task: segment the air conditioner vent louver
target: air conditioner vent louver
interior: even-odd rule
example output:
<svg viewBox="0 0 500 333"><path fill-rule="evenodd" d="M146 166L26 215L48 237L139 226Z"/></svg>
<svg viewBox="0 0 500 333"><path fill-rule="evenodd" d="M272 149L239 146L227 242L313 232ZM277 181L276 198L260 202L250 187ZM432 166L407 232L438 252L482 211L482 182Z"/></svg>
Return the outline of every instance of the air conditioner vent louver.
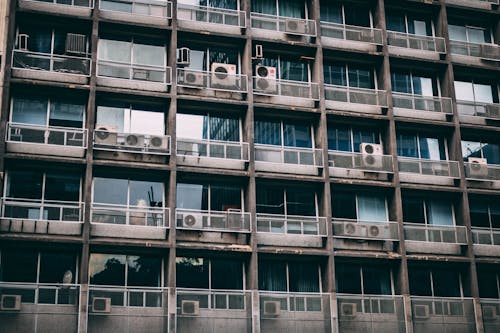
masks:
<svg viewBox="0 0 500 333"><path fill-rule="evenodd" d="M281 311L281 303L278 301L264 301L263 306L263 311L265 316L276 317L280 315Z"/></svg>
<svg viewBox="0 0 500 333"><path fill-rule="evenodd" d="M111 311L111 300L110 298L102 297L93 297L92 300L92 312L97 313L110 313Z"/></svg>
<svg viewBox="0 0 500 333"><path fill-rule="evenodd" d="M1 294L0 306L0 310L5 311L20 311L21 309L21 304L22 296L20 295L13 295L3 294L2 296Z"/></svg>
<svg viewBox="0 0 500 333"><path fill-rule="evenodd" d="M65 50L67 54L71 54L82 55L86 54L86 36L81 34L68 33L66 36L66 41Z"/></svg>
<svg viewBox="0 0 500 333"><path fill-rule="evenodd" d="M352 317L356 316L357 310L357 304L355 303L341 303L341 316L344 317Z"/></svg>
<svg viewBox="0 0 500 333"><path fill-rule="evenodd" d="M181 305L181 313L184 315L199 315L199 303L198 301L186 300L182 300Z"/></svg>

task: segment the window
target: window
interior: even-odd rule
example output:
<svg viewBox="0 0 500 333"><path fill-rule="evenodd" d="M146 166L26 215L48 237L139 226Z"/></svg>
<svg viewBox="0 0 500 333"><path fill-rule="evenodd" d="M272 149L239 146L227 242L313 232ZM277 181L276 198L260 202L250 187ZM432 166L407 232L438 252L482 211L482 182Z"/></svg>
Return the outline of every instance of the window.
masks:
<svg viewBox="0 0 500 333"><path fill-rule="evenodd" d="M455 81L454 83L455 93L457 97L457 106L459 114L475 115L477 111L484 113L488 111L483 107L478 107L478 105L498 103L498 92L496 86L491 84L477 82L473 80L474 81ZM468 103L461 103L461 101L470 102Z"/></svg>
<svg viewBox="0 0 500 333"><path fill-rule="evenodd" d="M176 257L176 263L177 287L184 288L211 289L236 290L244 290L244 265L240 260L232 259L212 259L197 257Z"/></svg>
<svg viewBox="0 0 500 333"><path fill-rule="evenodd" d="M429 76L423 76L417 75L411 72L397 72L391 72L391 78L392 90L393 92L402 93L421 96L439 96L439 92L438 83L437 79L433 78Z"/></svg>
<svg viewBox="0 0 500 333"><path fill-rule="evenodd" d="M146 207L163 207L164 199L164 183L138 180L111 178L95 177L93 183L93 204L99 204L118 205L128 207L137 207L141 208Z"/></svg>
<svg viewBox="0 0 500 333"><path fill-rule="evenodd" d="M302 0L251 0L251 8L252 12L270 15L279 16L299 18L307 18L307 10L305 2Z"/></svg>
<svg viewBox="0 0 500 333"><path fill-rule="evenodd" d="M471 223L473 227L490 228L500 228L500 200L491 198L477 197L471 197L469 201Z"/></svg>
<svg viewBox="0 0 500 333"><path fill-rule="evenodd" d="M473 43L492 43L491 34L489 30L481 27L463 26L459 25L449 24L448 26L449 36L450 40L455 41Z"/></svg>
<svg viewBox="0 0 500 333"><path fill-rule="evenodd" d="M260 64L264 66L275 67L277 70L277 78L282 80L297 81L306 82L310 82L310 67L308 62L304 60L299 60L291 59L280 56L273 57L267 57L262 59Z"/></svg>
<svg viewBox="0 0 500 333"><path fill-rule="evenodd" d="M390 268L374 265L365 265L342 263L337 263L335 272L337 289L339 293L369 295L393 295L392 276L392 272Z"/></svg>
<svg viewBox="0 0 500 333"><path fill-rule="evenodd" d="M410 294L413 296L449 297L462 297L461 273L460 273L449 268L426 268L414 266L409 266L409 276Z"/></svg>
<svg viewBox="0 0 500 333"><path fill-rule="evenodd" d="M439 160L447 160L447 155L445 141L443 138L425 136L421 134L404 134L400 133L396 135L397 151L398 156L422 159Z"/></svg>
<svg viewBox="0 0 500 333"><path fill-rule="evenodd" d="M308 292L312 293L321 291L320 279L321 273L321 268L317 263L311 262L288 262L273 260L259 260L259 290L290 292Z"/></svg>
<svg viewBox="0 0 500 333"><path fill-rule="evenodd" d="M369 129L358 129L350 127L342 126L328 126L328 149L333 150L351 152L360 152L360 143L369 143L380 144L380 137L379 133Z"/></svg>
<svg viewBox="0 0 500 333"><path fill-rule="evenodd" d="M334 218L358 220L360 222L381 222L383 223L388 221L387 214L387 205L386 198L379 194L373 193L359 194L344 192L333 192L332 197L332 210Z"/></svg>
<svg viewBox="0 0 500 333"><path fill-rule="evenodd" d="M77 97L71 100L44 98L46 97L32 98L20 98L14 97L12 100L11 122L16 123L43 126L52 126L72 128L83 128L85 109L85 103L79 103Z"/></svg>
<svg viewBox="0 0 500 333"><path fill-rule="evenodd" d="M461 141L463 160L467 162L469 157L481 158L485 158L488 164L496 165L500 165L500 144L487 143L483 142L471 141Z"/></svg>
<svg viewBox="0 0 500 333"><path fill-rule="evenodd" d="M423 17L419 15L413 14L407 14L391 10L386 10L386 18L387 30L392 31L423 36L433 36L433 27L431 19Z"/></svg>
<svg viewBox="0 0 500 333"><path fill-rule="evenodd" d="M265 120L255 120L255 144L263 144L281 146L307 148L313 148L313 144L312 129L310 125L304 124L304 122Z"/></svg>
<svg viewBox="0 0 500 333"><path fill-rule="evenodd" d="M237 186L228 184L205 184L183 183L177 183L177 207L183 209L188 209L210 211L226 211L230 209L242 209L243 200L242 199L243 193L241 188Z"/></svg>
<svg viewBox="0 0 500 333"><path fill-rule="evenodd" d="M374 73L373 69L364 66L349 64L342 65L324 64L324 80L325 84L329 84L350 87L356 88L375 89Z"/></svg>
<svg viewBox="0 0 500 333"><path fill-rule="evenodd" d="M60 27L54 28L47 26L30 25L26 26L20 26L18 29L18 35L23 34L28 35L28 50L33 52L49 54L54 54L63 55L67 53L66 48L66 42L67 34L70 33L84 34L86 33L75 31L72 29L67 29ZM80 54L86 54L88 51L88 39L85 37L85 47ZM46 59L46 64L49 68L49 59ZM16 48L20 49L21 45L16 45ZM41 61L36 63L41 64Z"/></svg>
<svg viewBox="0 0 500 333"><path fill-rule="evenodd" d="M237 0L179 0L178 3L180 4L184 4L194 6L196 6L214 8L218 8L236 10L238 9L239 4Z"/></svg>
<svg viewBox="0 0 500 333"><path fill-rule="evenodd" d="M454 206L451 200L441 197L432 199L414 196L403 195L402 205L403 207L403 221L411 223L418 223L439 226L455 226L455 221Z"/></svg>
<svg viewBox="0 0 500 333"><path fill-rule="evenodd" d="M479 295L482 298L496 299L500 299L500 272L496 266L490 266L482 265L477 268L478 279Z"/></svg>
<svg viewBox="0 0 500 333"><path fill-rule="evenodd" d="M164 114L161 109L152 107L133 105L125 105L121 106L115 105L101 105L97 107L96 124L96 128L109 126L111 127L115 127L118 133L131 133L138 134L161 135L165 135L165 125Z"/></svg>
<svg viewBox="0 0 500 333"><path fill-rule="evenodd" d="M204 115L185 114L177 113L176 128L177 137L180 138L199 140L232 141L235 142L240 142L241 123L239 118L225 117L208 114Z"/></svg>
<svg viewBox="0 0 500 333"><path fill-rule="evenodd" d="M311 190L307 190L303 188L293 188L295 187L285 188L261 185L257 187L257 213L270 214L275 214L289 216L297 215L298 216L317 216L317 210L316 193Z"/></svg>
<svg viewBox="0 0 500 333"><path fill-rule="evenodd" d="M320 6L321 14L320 12L321 21L326 22L356 26L369 27L371 26L371 17L370 10L365 6L360 5L356 5L349 3L348 4L322 0Z"/></svg>
<svg viewBox="0 0 500 333"><path fill-rule="evenodd" d="M182 45L185 47L189 47L190 53L189 66L184 67L187 69L199 71L211 71L211 67L213 63L234 64L236 67L236 73L240 72L241 65L240 60L241 56L239 51L231 46L225 47L203 47L198 44L191 45Z"/></svg>

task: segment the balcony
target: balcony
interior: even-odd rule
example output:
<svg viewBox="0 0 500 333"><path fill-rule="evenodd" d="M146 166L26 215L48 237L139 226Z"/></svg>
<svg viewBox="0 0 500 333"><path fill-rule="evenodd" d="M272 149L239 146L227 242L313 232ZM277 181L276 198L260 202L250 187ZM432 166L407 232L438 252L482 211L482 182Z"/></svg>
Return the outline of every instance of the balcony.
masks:
<svg viewBox="0 0 500 333"><path fill-rule="evenodd" d="M312 247L323 247L323 238L327 237L326 224L326 218L322 217L312 216L281 215L277 214L269 214L257 213L257 242L262 245L289 246Z"/></svg>
<svg viewBox="0 0 500 333"><path fill-rule="evenodd" d="M177 139L177 164L182 165L216 168L240 170L245 170L249 159L249 147L248 143L242 142L235 142L221 141L186 139Z"/></svg>
<svg viewBox="0 0 500 333"><path fill-rule="evenodd" d="M261 332L294 332L309 333L332 332L331 324L330 301L330 295L322 293L296 293L259 291L260 307L260 322Z"/></svg>
<svg viewBox="0 0 500 333"><path fill-rule="evenodd" d="M315 101L319 101L319 87L317 83L285 80L254 77L253 80L253 90L255 102L287 105L299 107L314 107Z"/></svg>
<svg viewBox="0 0 500 333"><path fill-rule="evenodd" d="M150 204L160 205L160 207L156 206L151 207L111 205L93 203L91 210L91 236L104 237L134 238L139 239L165 239L169 225L169 208L161 208L161 201Z"/></svg>
<svg viewBox="0 0 500 333"><path fill-rule="evenodd" d="M176 208L176 229L203 231L227 232L238 233L249 233L251 230L251 218L250 213L243 212L239 209L230 209L226 211L210 211L202 210L184 209Z"/></svg>
<svg viewBox="0 0 500 333"><path fill-rule="evenodd" d="M500 165L496 165L465 162L465 176L468 181L471 181L475 184L470 184L479 186L483 183L484 187L495 189L500 189Z"/></svg>
<svg viewBox="0 0 500 333"><path fill-rule="evenodd" d="M77 202L49 201L44 201L33 199L25 199L4 197L2 200L2 216L0 219L0 231L6 233L13 233L63 235L76 236L81 235L83 222L83 211L84 204Z"/></svg>
<svg viewBox="0 0 500 333"><path fill-rule="evenodd" d="M444 0L445 3L472 8L476 8L488 10L494 10L498 9L499 4L499 0Z"/></svg>
<svg viewBox="0 0 500 333"><path fill-rule="evenodd" d="M252 12L250 16L251 20L252 34L254 38L259 38L283 41L289 40L293 41L310 42L312 37L316 37L316 22L312 20L297 18L277 16Z"/></svg>
<svg viewBox="0 0 500 333"><path fill-rule="evenodd" d="M255 169L258 171L295 174L314 175L318 175L323 166L322 155L322 149L306 148L288 147L269 145L255 144Z"/></svg>
<svg viewBox="0 0 500 333"><path fill-rule="evenodd" d="M445 97L432 97L392 92L394 109L393 111L395 116L413 118L436 120L446 121L453 113L451 98Z"/></svg>
<svg viewBox="0 0 500 333"><path fill-rule="evenodd" d="M63 332L74 333L78 332L80 287L75 284L46 284L24 283L12 283L0 282L0 295L4 296L2 306L8 302L5 299L6 295L13 303L6 305L13 310L3 308L0 315L0 326L3 332L54 332L55 325L57 325L57 331Z"/></svg>
<svg viewBox="0 0 500 333"><path fill-rule="evenodd" d="M423 159L403 157L398 157L398 163L401 182L416 183L439 185L448 185L452 186L455 184L455 180L460 177L459 166L457 161Z"/></svg>
<svg viewBox="0 0 500 333"><path fill-rule="evenodd" d="M450 254L459 255L461 254L461 246L466 245L467 243L467 234L465 226L447 225L433 225L417 223L408 223L404 222L404 234L406 251L414 253Z"/></svg>
<svg viewBox="0 0 500 333"><path fill-rule="evenodd" d="M197 32L202 31L218 32L222 33L235 34L239 35L246 26L246 19L245 12L243 11L203 6L196 6L178 3L177 8L177 16L179 27L183 29L196 30Z"/></svg>
<svg viewBox="0 0 500 333"><path fill-rule="evenodd" d="M166 135L155 135L131 133L120 133L111 131L107 128L100 126L94 132L94 150L101 150L108 151L150 155L170 155L170 136Z"/></svg>
<svg viewBox="0 0 500 333"><path fill-rule="evenodd" d="M166 66L138 65L114 61L102 60L97 59L97 84L103 86L118 88L124 88L138 90L146 90L151 91L166 92L171 82L171 68Z"/></svg>
<svg viewBox="0 0 500 333"><path fill-rule="evenodd" d="M411 304L413 319L413 333L440 333L444 332L465 333L475 332L476 330L473 300L469 298L455 298L433 297L425 297L411 296Z"/></svg>
<svg viewBox="0 0 500 333"><path fill-rule="evenodd" d="M496 299L481 299L480 301L482 313L483 323L485 333L494 333L500 331L500 321L499 317L500 311L500 300Z"/></svg>
<svg viewBox="0 0 500 333"><path fill-rule="evenodd" d="M389 48L389 52L391 55L421 58L428 60L440 60L446 53L445 39L440 37L425 36L389 31L388 30L387 35Z"/></svg>
<svg viewBox="0 0 500 333"><path fill-rule="evenodd" d="M54 13L75 16L87 17L91 16L92 9L94 6L94 0L19 0L19 8L26 10L37 11L54 14Z"/></svg>
<svg viewBox="0 0 500 333"><path fill-rule="evenodd" d="M352 178L372 180L380 180L387 181L389 178L389 174L393 174L393 159L391 155L378 155L349 152L335 151L328 151L328 160L330 177L347 178Z"/></svg>
<svg viewBox="0 0 500 333"><path fill-rule="evenodd" d="M148 24L167 25L172 17L172 2L164 0L99 0L99 4L100 16L104 18L121 21Z"/></svg>
<svg viewBox="0 0 500 333"><path fill-rule="evenodd" d="M325 84L325 100L326 108L331 110L348 111L375 114L382 114L384 109L387 109L387 93L383 90L367 89Z"/></svg>
<svg viewBox="0 0 500 333"><path fill-rule="evenodd" d="M238 290L218 290L196 289L185 289L177 288L177 333L207 332L241 332L252 333L252 298L251 292Z"/></svg>
<svg viewBox="0 0 500 333"><path fill-rule="evenodd" d="M64 55L41 53L17 49L13 51L12 68L12 74L14 77L32 79L70 83L81 84L87 84L88 82L91 70L91 60L89 56L85 57L80 57Z"/></svg>
<svg viewBox="0 0 500 333"><path fill-rule="evenodd" d="M247 93L247 76L240 74L228 74L229 70L224 63L218 68L214 68L214 71L202 71L187 69L177 69L177 82L179 94L186 94L207 97L242 100L242 93ZM218 72L219 68L223 72ZM234 65L226 65L229 66L236 66Z"/></svg>
<svg viewBox="0 0 500 333"><path fill-rule="evenodd" d="M168 331L169 324L168 311L168 295L169 291L167 288L153 287L148 288L144 287L123 287L99 286L89 285L88 324L88 333L115 332L143 332L160 333Z"/></svg>
<svg viewBox="0 0 500 333"><path fill-rule="evenodd" d="M404 304L402 296L368 296L348 294L337 294L338 319L340 332L373 332L396 333L405 332L406 328L405 319Z"/></svg>
<svg viewBox="0 0 500 333"><path fill-rule="evenodd" d="M452 55L452 60L460 63L480 65L485 64L484 61L489 62L493 62L492 66L496 64L495 63L500 61L500 46L495 44L479 43L473 43L458 41L450 40L450 52Z"/></svg>
<svg viewBox="0 0 500 333"><path fill-rule="evenodd" d="M383 44L382 31L379 29L341 24L328 22L320 22L321 36L322 45L327 47L369 52L380 52Z"/></svg>
<svg viewBox="0 0 500 333"><path fill-rule="evenodd" d="M72 157L84 157L87 146L87 130L79 128L71 128L48 126L50 127L8 122L7 125L7 136L6 143L8 152L24 153L33 154Z"/></svg>
<svg viewBox="0 0 500 333"><path fill-rule="evenodd" d="M488 228L476 227L472 226L472 231L473 251L476 256L489 256L500 257L500 229L494 228Z"/></svg>
<svg viewBox="0 0 500 333"><path fill-rule="evenodd" d="M333 218L332 220L333 234L334 238L361 240L390 241L399 241L399 231L397 222L364 221L354 220L355 219Z"/></svg>
<svg viewBox="0 0 500 333"><path fill-rule="evenodd" d="M464 123L470 123L475 124L488 125L490 120L496 122L500 121L500 104L486 103L477 102L471 101L465 101L457 100L457 109L459 116L460 121Z"/></svg>

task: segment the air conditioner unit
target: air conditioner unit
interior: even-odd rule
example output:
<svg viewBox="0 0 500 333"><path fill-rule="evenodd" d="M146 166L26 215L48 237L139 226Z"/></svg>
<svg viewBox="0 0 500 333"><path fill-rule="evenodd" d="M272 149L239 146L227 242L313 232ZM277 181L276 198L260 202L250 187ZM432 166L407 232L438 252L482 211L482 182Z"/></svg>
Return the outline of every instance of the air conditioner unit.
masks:
<svg viewBox="0 0 500 333"><path fill-rule="evenodd" d="M143 135L133 134L126 134L119 143L125 146L142 148L144 147L145 139Z"/></svg>
<svg viewBox="0 0 500 333"><path fill-rule="evenodd" d="M186 228L198 229L202 229L203 227L203 216L200 214L192 213L188 213L183 216L182 222L182 226Z"/></svg>
<svg viewBox="0 0 500 333"><path fill-rule="evenodd" d="M386 239L390 238L390 231L387 225L382 225L382 222L381 225L372 225L368 227L368 235L371 237L375 238Z"/></svg>
<svg viewBox="0 0 500 333"><path fill-rule="evenodd" d="M19 34L17 37L17 49L20 50L24 51L28 51L28 45L29 35L27 34Z"/></svg>
<svg viewBox="0 0 500 333"><path fill-rule="evenodd" d="M276 80L277 76L277 71L275 67L271 67L259 65L257 65L255 71L256 69L256 86L257 90L274 94L277 92L277 84Z"/></svg>
<svg viewBox="0 0 500 333"><path fill-rule="evenodd" d="M280 315L281 311L281 303L278 301L264 301L263 304L263 313L265 316L269 316L276 317Z"/></svg>
<svg viewBox="0 0 500 333"><path fill-rule="evenodd" d="M482 312L483 320L488 320L486 321L492 320L496 320L497 318L497 306L495 305L482 305Z"/></svg>
<svg viewBox="0 0 500 333"><path fill-rule="evenodd" d="M285 21L285 31L286 33L295 34L303 34L307 33L307 21L300 19L287 18Z"/></svg>
<svg viewBox="0 0 500 333"><path fill-rule="evenodd" d="M177 65L182 66L189 66L190 62L190 49L186 47L183 47L178 49L178 52Z"/></svg>
<svg viewBox="0 0 500 333"><path fill-rule="evenodd" d="M140 69L133 69L133 72L132 79L137 80L149 81L149 76L150 72L148 70Z"/></svg>
<svg viewBox="0 0 500 333"><path fill-rule="evenodd" d="M199 301L189 300L182 300L181 305L181 314L186 315L199 315Z"/></svg>
<svg viewBox="0 0 500 333"><path fill-rule="evenodd" d="M481 58L488 60L494 60L498 61L500 57L500 48L498 48L498 46L491 44L483 43L485 44L481 44Z"/></svg>
<svg viewBox="0 0 500 333"><path fill-rule="evenodd" d="M211 68L211 85L221 87L236 87L236 65L232 64L212 63Z"/></svg>
<svg viewBox="0 0 500 333"><path fill-rule="evenodd" d="M206 86L204 74L202 72L185 70L184 75L184 79L183 81L185 85L192 87L204 87Z"/></svg>
<svg viewBox="0 0 500 333"><path fill-rule="evenodd" d="M243 227L242 215L241 210L237 209L229 209L227 212L227 227L230 229L242 229Z"/></svg>
<svg viewBox="0 0 500 333"><path fill-rule="evenodd" d="M13 295L5 294L1 296L1 299L0 310L5 311L20 311L21 309L21 304L22 296L20 295Z"/></svg>
<svg viewBox="0 0 500 333"><path fill-rule="evenodd" d="M488 174L487 159L483 158L468 157L468 167L469 175L472 176L487 176Z"/></svg>
<svg viewBox="0 0 500 333"><path fill-rule="evenodd" d="M67 33L66 37L65 50L66 54L69 54L82 55L86 54L86 36L81 34Z"/></svg>
<svg viewBox="0 0 500 333"><path fill-rule="evenodd" d="M92 300L92 312L97 313L110 313L111 311L111 298L103 297L93 297Z"/></svg>
<svg viewBox="0 0 500 333"><path fill-rule="evenodd" d="M168 137L158 136L151 136L148 144L149 148L163 150L167 150L169 146L169 142Z"/></svg>
<svg viewBox="0 0 500 333"><path fill-rule="evenodd" d="M488 104L486 105L485 106L485 112L487 117L491 117L496 119L500 118L500 105L496 104Z"/></svg>
<svg viewBox="0 0 500 333"><path fill-rule="evenodd" d="M425 304L415 304L413 308L413 317L417 319L428 319L430 316L429 306Z"/></svg>
<svg viewBox="0 0 500 333"><path fill-rule="evenodd" d="M341 316L344 317L352 317L356 316L357 310L357 304L355 303L341 303Z"/></svg>
<svg viewBox="0 0 500 333"><path fill-rule="evenodd" d="M362 156L362 166L371 169L381 169L383 166L383 159L382 161L383 150L382 145L378 144L366 143L360 143L360 149Z"/></svg>
<svg viewBox="0 0 500 333"><path fill-rule="evenodd" d="M117 143L117 127L113 125L98 124L97 126L96 124L95 135L95 144L110 145L116 145Z"/></svg>
<svg viewBox="0 0 500 333"><path fill-rule="evenodd" d="M364 238L368 235L367 234L366 226L360 224L354 223L348 223L344 224L344 236L360 237Z"/></svg>

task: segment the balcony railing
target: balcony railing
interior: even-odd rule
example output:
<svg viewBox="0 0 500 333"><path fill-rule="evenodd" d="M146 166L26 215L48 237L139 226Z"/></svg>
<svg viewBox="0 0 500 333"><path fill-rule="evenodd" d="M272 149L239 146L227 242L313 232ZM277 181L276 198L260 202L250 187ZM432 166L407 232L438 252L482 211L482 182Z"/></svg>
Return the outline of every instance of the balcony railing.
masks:
<svg viewBox="0 0 500 333"><path fill-rule="evenodd" d="M251 306L251 292L240 290L216 290L198 289L176 288L177 300L177 305L181 310L181 315L190 315L182 312L182 305L183 301L191 301L198 302L199 309L231 311L234 310L249 310ZM245 318L245 313L242 314Z"/></svg>
<svg viewBox="0 0 500 333"><path fill-rule="evenodd" d="M92 306L93 300L95 297L104 298L110 298L110 306L123 307L152 308L159 308L166 307L168 303L165 300L168 294L168 288L154 287L123 287L107 286L89 285L89 315L96 314Z"/></svg>
<svg viewBox="0 0 500 333"><path fill-rule="evenodd" d="M80 286L76 284L67 283L52 283L54 284L46 283L42 284L30 283L0 282L0 295L20 295L22 304L23 303L50 305L70 305L79 306ZM78 314L75 310L74 315Z"/></svg>
<svg viewBox="0 0 500 333"><path fill-rule="evenodd" d="M359 104L375 105L382 107L387 107L387 95L386 91L382 90L368 89L351 87L325 84L325 99L340 102Z"/></svg>
<svg viewBox="0 0 500 333"><path fill-rule="evenodd" d="M452 102L451 98L445 97L431 97L415 95L393 92L393 104L394 108L412 109L413 110L421 111L440 112L446 114L452 114Z"/></svg>
<svg viewBox="0 0 500 333"><path fill-rule="evenodd" d="M90 57L80 57L64 55L42 53L23 50L13 50L13 67L20 69L37 70L55 72L67 75L79 75L90 76L91 62Z"/></svg>
<svg viewBox="0 0 500 333"><path fill-rule="evenodd" d="M257 161L280 164L288 164L321 167L323 166L322 155L321 149L291 147L276 146L272 145L255 144L255 160Z"/></svg>
<svg viewBox="0 0 500 333"><path fill-rule="evenodd" d="M500 229L494 228L472 227L472 239L474 244L483 245L500 245Z"/></svg>
<svg viewBox="0 0 500 333"><path fill-rule="evenodd" d="M202 71L187 69L177 69L177 83L179 87L202 89L208 89L222 91L245 93L247 92L247 76L240 74L231 74L207 71Z"/></svg>
<svg viewBox="0 0 500 333"><path fill-rule="evenodd" d="M172 18L172 2L163 0L99 0L99 9L102 11L108 11L128 13L135 15L158 17L168 19Z"/></svg>
<svg viewBox="0 0 500 333"><path fill-rule="evenodd" d="M251 12L251 27L256 29L260 29L271 30L285 33L289 34L307 36L316 36L316 22L312 20L297 18L277 16Z"/></svg>
<svg viewBox="0 0 500 333"><path fill-rule="evenodd" d="M56 145L82 148L86 148L87 144L87 133L86 129L49 126L50 127L26 124L14 123L9 122L7 125L7 142L31 143L40 144Z"/></svg>
<svg viewBox="0 0 500 333"><path fill-rule="evenodd" d="M244 11L204 6L195 6L178 3L177 10L177 16L179 20L184 20L217 24L241 27L243 28L246 26L245 15Z"/></svg>
<svg viewBox="0 0 500 333"><path fill-rule="evenodd" d="M241 142L216 141L199 139L200 140L192 139L177 138L177 155L191 156L212 158L225 159L229 159L247 161L249 160L249 143Z"/></svg>
<svg viewBox="0 0 500 333"><path fill-rule="evenodd" d="M500 317L499 319L500 311L500 299L491 299L481 298L480 301L484 330L486 333L495 332L499 331L500 325Z"/></svg>
<svg viewBox="0 0 500 333"><path fill-rule="evenodd" d="M388 44L391 46L414 49L419 50L426 51L430 51L440 53L446 53L446 49L445 42L444 38L438 37L424 36L404 33L391 31L387 31L388 39Z"/></svg>
<svg viewBox="0 0 500 333"><path fill-rule="evenodd" d="M272 302L278 302L281 311L294 312L321 312L325 310L325 305L328 305L329 295L322 293L299 293L275 292L259 291L261 312L261 316L265 318L273 315L268 312L269 308L265 303Z"/></svg>
<svg viewBox="0 0 500 333"><path fill-rule="evenodd" d="M171 68L166 66L141 65L122 62L97 59L97 75L101 77L106 77L138 81L168 84L171 84Z"/></svg>
<svg viewBox="0 0 500 333"><path fill-rule="evenodd" d="M283 215L273 214L269 214L257 213L257 232L296 235L326 236L326 218L323 217L309 216Z"/></svg>
<svg viewBox="0 0 500 333"><path fill-rule="evenodd" d="M363 221L360 221L351 219L337 218L333 218L332 221L334 238L342 238L376 240L392 240L396 241L399 240L398 222Z"/></svg>
<svg viewBox="0 0 500 333"><path fill-rule="evenodd" d="M132 153L170 155L170 136L166 135L155 135L131 133L124 133L112 132L107 129L96 129L94 132L94 150L122 151Z"/></svg>
<svg viewBox="0 0 500 333"><path fill-rule="evenodd" d="M377 155L337 151L328 151L328 162L330 168L338 168L356 170L371 172L389 173L393 173L393 161L391 155Z"/></svg>
<svg viewBox="0 0 500 333"><path fill-rule="evenodd" d="M253 79L253 93L257 95L274 96L278 96L295 97L315 100L319 100L319 88L318 83L286 80L274 79L255 77Z"/></svg>
<svg viewBox="0 0 500 333"><path fill-rule="evenodd" d="M423 175L429 175L445 177L452 178L460 178L459 166L457 161L439 160L434 160L413 158L403 157L398 157L399 172L404 173L411 173Z"/></svg>
<svg viewBox="0 0 500 333"><path fill-rule="evenodd" d="M474 116L493 119L500 120L500 104L486 103L471 101L467 101L457 100L457 110L459 115Z"/></svg>
<svg viewBox="0 0 500 333"><path fill-rule="evenodd" d="M131 226L141 226L163 228L169 228L169 208L156 207L126 206L106 204L93 203L91 210L91 222L98 224L107 224ZM162 202L155 202L156 206Z"/></svg>
<svg viewBox="0 0 500 333"><path fill-rule="evenodd" d="M382 45L383 43L382 31L379 29L341 24L321 21L320 25L322 37L326 37L345 40L362 42L374 44L378 45Z"/></svg>
<svg viewBox="0 0 500 333"><path fill-rule="evenodd" d="M458 226L452 225L448 226L440 225L433 225L414 223L404 223L404 228L405 240L410 241L419 241L426 242L447 243L460 244L462 245L467 243L466 226Z"/></svg>
<svg viewBox="0 0 500 333"><path fill-rule="evenodd" d="M453 54L467 56L482 58L482 59L496 61L500 60L500 46L494 44L482 43L484 44L477 43L473 43L458 41L450 40L450 52Z"/></svg>
<svg viewBox="0 0 500 333"><path fill-rule="evenodd" d="M92 0L22 0L25 1L30 1L37 2L50 3L58 5L72 6L77 7L93 8L94 1Z"/></svg>
<svg viewBox="0 0 500 333"><path fill-rule="evenodd" d="M224 211L210 211L202 210L182 209L176 208L176 223L177 229L214 231L231 232L251 232L251 217L250 213L239 211L241 210L236 209Z"/></svg>
<svg viewBox="0 0 500 333"><path fill-rule="evenodd" d="M471 163L465 162L465 177L470 180L489 181L500 181L500 165L492 165L475 163Z"/></svg>

